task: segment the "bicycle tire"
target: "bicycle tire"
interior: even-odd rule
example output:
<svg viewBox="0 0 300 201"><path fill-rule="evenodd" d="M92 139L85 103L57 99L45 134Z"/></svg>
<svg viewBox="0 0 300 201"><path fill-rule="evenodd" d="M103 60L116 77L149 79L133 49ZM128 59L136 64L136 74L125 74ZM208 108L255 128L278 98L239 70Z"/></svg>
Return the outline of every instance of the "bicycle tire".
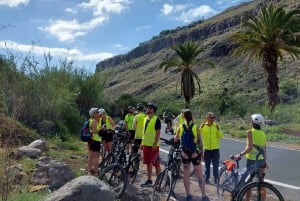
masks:
<svg viewBox="0 0 300 201"><path fill-rule="evenodd" d="M232 197L232 192L235 186L234 180L234 176L232 175L232 171L227 171L225 166L223 166L219 171L219 179L217 185L216 184L217 189L217 193L219 200L219 201L223 201L228 200Z"/></svg>
<svg viewBox="0 0 300 201"><path fill-rule="evenodd" d="M139 157L135 157L133 158L132 158L129 166L127 170L128 182L131 184L133 184L135 180L139 169L140 161Z"/></svg>
<svg viewBox="0 0 300 201"><path fill-rule="evenodd" d="M107 183L111 190L115 192L117 198L120 198L123 194L124 193L127 186L127 175L125 170L121 165L115 164L114 164L107 166L101 173L101 174L99 177L99 179L105 181L103 182Z"/></svg>
<svg viewBox="0 0 300 201"><path fill-rule="evenodd" d="M250 201L284 201L284 199L280 192L271 184L266 182L260 182L254 181L256 182L251 182L247 184L242 188L238 194L238 198L237 201L241 201L245 200L246 195L249 190L251 190L252 191L250 199ZM257 193L260 192L262 193Z"/></svg>
<svg viewBox="0 0 300 201"><path fill-rule="evenodd" d="M108 153L110 154L106 155L100 163L99 166L99 174L101 174L101 171L107 167L107 166L111 165L114 161L114 157L113 153Z"/></svg>
<svg viewBox="0 0 300 201"><path fill-rule="evenodd" d="M173 185L173 180L171 174L168 170L164 170L164 171L160 173L155 181L153 188L152 196L151 197L151 201L169 201L170 199L171 192Z"/></svg>

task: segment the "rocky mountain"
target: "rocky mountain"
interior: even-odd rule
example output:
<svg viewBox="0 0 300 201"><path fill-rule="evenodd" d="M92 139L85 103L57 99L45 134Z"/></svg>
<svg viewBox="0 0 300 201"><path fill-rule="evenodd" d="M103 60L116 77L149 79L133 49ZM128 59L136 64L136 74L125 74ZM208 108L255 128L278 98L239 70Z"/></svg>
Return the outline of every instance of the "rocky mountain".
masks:
<svg viewBox="0 0 300 201"><path fill-rule="evenodd" d="M247 11L256 16L262 6L272 3L281 5L284 4L289 8L300 8L300 2L296 0L257 0L246 3L243 3L238 6L232 7L217 15L206 20L194 22L187 26L177 28L173 30L164 30L158 36L154 36L151 40L144 42L129 52L100 62L96 66L96 73L104 73L107 77L107 87L105 90L106 95L112 99L118 98L121 94L131 94L147 100L154 100L157 102L165 102L164 99L169 98L176 100L180 97L179 90L175 90L174 84L177 85L179 73L175 70L164 72L158 68L160 62L173 56L174 52L170 48L175 45L189 41L197 41L205 50L200 59L209 59L215 62L217 67L214 70L204 66L196 69L202 82L204 96L208 91L217 90L216 94L220 94L228 85L236 89L232 93L237 93L244 88L248 88L250 83L254 87L264 87L264 73L259 64L247 63L241 58L233 58L230 54L234 47L229 39L229 35L236 31L239 28L240 20ZM196 102L204 99L195 97ZM282 69L285 69L285 63L282 63ZM245 81L245 74L249 75ZM251 71L256 72L249 76ZM251 67L247 70L245 66ZM260 70L251 69L253 67ZM297 61L292 63L296 65ZM207 84L211 85L208 88Z"/></svg>

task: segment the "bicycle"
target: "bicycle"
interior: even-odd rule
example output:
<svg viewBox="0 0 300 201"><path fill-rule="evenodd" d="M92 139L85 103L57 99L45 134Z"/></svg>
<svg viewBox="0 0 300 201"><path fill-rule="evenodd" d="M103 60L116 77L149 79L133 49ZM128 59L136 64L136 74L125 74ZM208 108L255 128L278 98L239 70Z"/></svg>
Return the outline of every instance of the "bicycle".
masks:
<svg viewBox="0 0 300 201"><path fill-rule="evenodd" d="M230 200L233 201L284 201L284 199L280 192L271 184L263 181L265 175L261 176L259 174L259 169L265 165L265 160L262 164L257 161L260 155L264 155L264 150L257 146L253 145L258 151L255 162L254 166L250 168L246 171L238 171L239 167L239 161L241 158L235 160L234 156L230 156L230 160L225 160L223 163L224 166L221 167L219 173L219 179L217 185L217 193L220 201ZM256 181L252 181L256 177L259 179ZM250 199L246 199L247 196L249 198L250 193L251 195Z"/></svg>
<svg viewBox="0 0 300 201"><path fill-rule="evenodd" d="M140 154L135 152L133 152L129 155L125 153L126 146L130 139L129 140L128 136L123 134L124 135L115 135L119 137L118 144L116 151L110 156L114 158L115 162L115 163L109 165L102 170L99 177L100 180L104 180L112 189L112 190L116 192L117 197L119 198L122 196L126 189L127 185L127 183L133 184L136 178L139 169L140 159ZM135 146L139 146L136 144L132 145Z"/></svg>
<svg viewBox="0 0 300 201"><path fill-rule="evenodd" d="M176 181L179 177L180 168L181 162L181 149L179 146L179 142L175 143L173 138L170 139L172 140L163 139L165 138L161 138L159 139L163 141L167 144L172 146L171 147L169 151L168 159L164 169L157 177L153 186L153 190L151 198L151 201L159 201L163 200L166 201L170 200L171 196L175 198L176 200L175 192L174 194L174 189L176 182Z"/></svg>

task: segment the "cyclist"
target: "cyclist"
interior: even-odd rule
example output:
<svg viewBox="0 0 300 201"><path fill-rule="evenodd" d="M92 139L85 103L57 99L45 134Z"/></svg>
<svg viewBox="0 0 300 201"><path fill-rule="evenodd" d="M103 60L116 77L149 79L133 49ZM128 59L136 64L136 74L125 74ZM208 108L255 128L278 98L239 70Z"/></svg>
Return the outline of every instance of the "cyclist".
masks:
<svg viewBox="0 0 300 201"><path fill-rule="evenodd" d="M134 113L135 108L133 106L129 106L128 108L128 112L125 117L125 124L128 135L130 138L130 140L129 147L127 147L127 151L132 149L131 144L133 143L135 134L135 131L133 127Z"/></svg>
<svg viewBox="0 0 300 201"><path fill-rule="evenodd" d="M256 153L259 151L252 145L255 145L264 150L264 156L262 155L259 156L258 161L259 166L261 167L259 171L259 175L262 179L266 168L268 168L267 164L266 163L266 138L265 134L261 129L261 128L265 121L263 116L260 114L252 114L251 117L251 129L246 131L247 138L246 145L244 149L238 154L235 155L235 158L238 159L243 156L247 159L246 163L246 167L247 169L245 173L246 174L254 167L256 159ZM246 201L250 201L251 191L248 191L246 195ZM261 195L265 196L266 192L264 188Z"/></svg>
<svg viewBox="0 0 300 201"><path fill-rule="evenodd" d="M135 115L133 123L133 127L135 131L134 144L136 144L140 146L141 144L143 134L144 126L144 120L146 116L143 111L144 109L144 107L140 104L138 104L136 108L137 108L138 113ZM137 153L138 151L139 150L135 148L134 147L133 152Z"/></svg>
<svg viewBox="0 0 300 201"><path fill-rule="evenodd" d="M203 145L200 133L197 124L193 124L193 119L191 110L187 109L183 111L184 121L184 125L182 124L178 126L176 133L174 137L174 142L176 142L181 138L184 133L184 129L183 127L185 124L185 129L188 129L190 126L193 136L194 134L193 141L196 145L197 142L197 147L198 147L196 151L192 153L183 147L182 150L182 156L181 154L184 171L184 184L187 196L185 201L190 201L192 200L192 196L190 192L190 165L191 161L194 167L195 173L198 179L199 188L200 188L202 196L202 201L209 201L209 199L206 194L205 189L204 179L202 175L201 156L202 158L203 149Z"/></svg>
<svg viewBox="0 0 300 201"><path fill-rule="evenodd" d="M115 129L115 124L113 120L110 116L107 115L106 111L102 108L100 108L99 111L100 119L99 121L101 126L101 130L100 133L102 137L103 146L104 148L103 152L104 152L103 156L105 156L106 152L110 153L112 150L113 133L114 127Z"/></svg>
<svg viewBox="0 0 300 201"><path fill-rule="evenodd" d="M174 129L176 133L177 129L178 126L183 124L184 122L184 116L183 115L184 109L182 109L180 114L176 116L174 120L173 119L173 124L175 125L175 129Z"/></svg>
<svg viewBox="0 0 300 201"><path fill-rule="evenodd" d="M172 120L175 116L174 113L173 115L167 107L163 113L163 117L164 121L167 125L166 130L165 128L165 133L170 132L173 134L174 134L174 132L172 126Z"/></svg>

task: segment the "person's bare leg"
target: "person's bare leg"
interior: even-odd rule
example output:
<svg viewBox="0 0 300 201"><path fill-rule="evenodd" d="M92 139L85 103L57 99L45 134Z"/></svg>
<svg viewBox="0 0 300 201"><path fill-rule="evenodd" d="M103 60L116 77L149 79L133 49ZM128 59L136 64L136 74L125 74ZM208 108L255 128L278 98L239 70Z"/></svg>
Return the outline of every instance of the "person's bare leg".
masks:
<svg viewBox="0 0 300 201"><path fill-rule="evenodd" d="M187 195L190 195L190 177L189 179L190 171L190 164L183 164L184 172L183 171L184 177L184 184L185 190Z"/></svg>
<svg viewBox="0 0 300 201"><path fill-rule="evenodd" d="M204 179L202 173L202 168L200 164L198 165L194 165L194 167L195 173L198 179L198 184L201 191L202 196L206 196L205 188Z"/></svg>

